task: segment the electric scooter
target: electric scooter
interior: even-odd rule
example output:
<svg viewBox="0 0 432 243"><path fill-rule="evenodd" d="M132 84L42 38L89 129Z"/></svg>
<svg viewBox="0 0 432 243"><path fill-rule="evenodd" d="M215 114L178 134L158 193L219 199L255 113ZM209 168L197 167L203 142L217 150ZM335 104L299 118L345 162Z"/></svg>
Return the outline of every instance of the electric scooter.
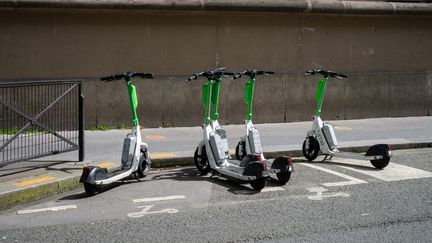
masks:
<svg viewBox="0 0 432 243"><path fill-rule="evenodd" d="M219 68L194 74L188 78L188 82L203 77L207 78L207 82L202 87L202 102L205 108L204 124L202 125L203 131L203 139L199 144L194 154L194 162L199 172L204 175L212 171L228 178L238 180L244 182L249 182L252 188L259 191L265 187L266 181L269 176L266 162L262 159L260 155L250 155L246 156L241 160L234 160L230 158L226 133L224 129L218 123L218 115L219 94L222 78L228 75L235 75L232 73L224 72L225 68Z"/></svg>
<svg viewBox="0 0 432 243"><path fill-rule="evenodd" d="M262 161L266 161L268 172L275 173L280 184L284 185L288 182L293 171L292 159L288 157L279 157L272 162L265 159L262 149L259 132L253 125L252 120L252 110L254 91L256 76L263 75L270 75L275 73L270 71L248 70L234 74L233 79L238 79L245 75L249 77L245 85L244 94L244 99L246 104L245 127L245 134L241 138L235 149L235 155L237 160L242 160L246 156L255 155L259 155Z"/></svg>
<svg viewBox="0 0 432 243"><path fill-rule="evenodd" d="M84 189L88 195L93 195L99 192L102 186L112 183L119 180L123 180L132 175L138 180L146 176L150 170L151 164L149 153L148 145L142 141L137 113L138 100L135 87L132 83L131 79L134 77L139 77L145 79L153 79L152 74L146 73L127 72L125 73L117 74L101 78L101 81L111 82L110 81L125 79L126 83L132 115L132 122L133 126L131 132L127 134L126 138L124 139L121 160L121 167L119 170L109 173L106 168L102 168L97 166L87 166L83 168L83 172L79 181L84 184Z"/></svg>
<svg viewBox="0 0 432 243"><path fill-rule="evenodd" d="M341 79L349 77L347 75L330 71L320 70L307 70L304 75L310 75L321 74L324 79L319 80L316 95L317 106L314 114L312 130L309 131L302 147L302 151L305 158L312 162L317 157L320 149L325 156L324 161L329 157L329 161L333 156L354 159L365 160L369 160L375 168L382 169L388 165L392 156L391 151L391 146L386 144L378 144L370 147L365 154L339 151L337 147L338 143L334 131L333 126L322 121L320 117L325 90L329 77Z"/></svg>

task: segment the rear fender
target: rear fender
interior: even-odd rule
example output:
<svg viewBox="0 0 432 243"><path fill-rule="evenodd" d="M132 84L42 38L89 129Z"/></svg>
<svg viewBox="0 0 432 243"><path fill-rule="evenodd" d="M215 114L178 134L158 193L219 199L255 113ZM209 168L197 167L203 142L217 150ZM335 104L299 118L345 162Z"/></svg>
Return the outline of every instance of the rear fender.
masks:
<svg viewBox="0 0 432 243"><path fill-rule="evenodd" d="M390 157L392 156L391 153L390 145L384 144L378 144L370 147L367 151L365 155L368 156L373 156L382 155L385 157Z"/></svg>
<svg viewBox="0 0 432 243"><path fill-rule="evenodd" d="M80 181L82 183L93 183L98 180L103 180L108 178L108 175L107 170L108 169L95 166L88 166L83 168L83 172L81 176Z"/></svg>
<svg viewBox="0 0 432 243"><path fill-rule="evenodd" d="M285 156L283 157L279 157L274 160L271 166L271 169L276 169L280 170L281 173L292 172L293 170L292 161L290 157L285 157Z"/></svg>

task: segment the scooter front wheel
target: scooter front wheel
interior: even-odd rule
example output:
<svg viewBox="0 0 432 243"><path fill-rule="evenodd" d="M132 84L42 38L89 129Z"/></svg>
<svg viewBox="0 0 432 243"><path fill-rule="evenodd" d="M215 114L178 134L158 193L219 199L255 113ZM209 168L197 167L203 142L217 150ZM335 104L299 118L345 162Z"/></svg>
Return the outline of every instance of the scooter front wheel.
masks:
<svg viewBox="0 0 432 243"><path fill-rule="evenodd" d="M313 137L310 137L304 141L302 148L303 155L308 161L312 161L317 158L320 148L318 141ZM309 141L308 147L306 150L306 145L307 141Z"/></svg>
<svg viewBox="0 0 432 243"><path fill-rule="evenodd" d="M148 175L149 169L150 171L151 163L150 158L146 158L146 154L144 150L141 150L140 153L139 165L138 166L137 173L139 178L143 178Z"/></svg>
<svg viewBox="0 0 432 243"><path fill-rule="evenodd" d="M260 191L264 188L266 183L266 179L265 178L261 178L253 181L250 181L250 184L254 190Z"/></svg>
<svg viewBox="0 0 432 243"><path fill-rule="evenodd" d="M242 160L245 155L246 155L245 146L245 142L239 142L236 147L235 151L235 155L237 160ZM240 147L241 144L241 149Z"/></svg>
<svg viewBox="0 0 432 243"><path fill-rule="evenodd" d="M94 184L86 183L84 183L84 187L85 191L87 194L87 195L92 196L98 193L99 191L99 186Z"/></svg>
<svg viewBox="0 0 432 243"><path fill-rule="evenodd" d="M204 146L202 149L201 155L198 154L198 146L194 154L194 162L196 167L201 174L204 175L208 174L211 170L211 168L207 156L206 151Z"/></svg>

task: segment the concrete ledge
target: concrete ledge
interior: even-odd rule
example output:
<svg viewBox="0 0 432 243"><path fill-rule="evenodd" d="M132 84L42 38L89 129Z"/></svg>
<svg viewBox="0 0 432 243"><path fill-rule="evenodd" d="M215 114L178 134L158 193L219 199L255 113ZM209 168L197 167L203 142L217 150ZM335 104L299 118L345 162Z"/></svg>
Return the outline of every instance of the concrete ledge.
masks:
<svg viewBox="0 0 432 243"><path fill-rule="evenodd" d="M305 13L328 14L345 14L368 15L432 15L432 3L408 3L392 2L370 1L351 1L329 0L269 0L265 1L257 0L239 0L235 1L221 0L103 0L99 1L87 0L71 0L67 1L59 0L8 0L0 2L0 10L19 11L57 11L61 12L68 11L150 11L172 11L231 12L262 13Z"/></svg>
<svg viewBox="0 0 432 243"><path fill-rule="evenodd" d="M0 210L5 210L20 205L35 201L61 193L82 187L82 186L79 182L80 175L74 175L67 178L58 179L58 180L29 187L6 192L0 192ZM180 158L153 159L153 168L162 168L178 166L188 166L194 164L193 157L178 157ZM432 142L427 142L423 143L418 143L396 144L392 145L392 150L394 150L424 148L428 148L432 147ZM292 150L290 151L284 151L268 152L264 154L268 158L275 158L281 156L302 157L302 150ZM355 147L346 147L339 149L343 151L356 152L365 152L369 146L357 146ZM118 168L115 167L110 167L110 171Z"/></svg>

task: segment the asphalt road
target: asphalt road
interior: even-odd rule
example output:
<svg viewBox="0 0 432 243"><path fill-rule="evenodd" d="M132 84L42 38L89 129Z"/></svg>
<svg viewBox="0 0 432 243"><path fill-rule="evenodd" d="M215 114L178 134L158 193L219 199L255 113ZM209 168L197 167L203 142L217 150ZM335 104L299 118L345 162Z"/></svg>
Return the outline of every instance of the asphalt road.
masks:
<svg viewBox="0 0 432 243"><path fill-rule="evenodd" d="M116 185L93 197L86 197L81 189L70 192L28 205L11 209L0 213L0 242L52 241L89 242L250 242L256 241L274 242L429 242L432 237L432 149L394 151L391 165L383 170L376 170L366 161L336 159L332 162L319 162L307 163L299 158L295 162L295 171L287 184L281 187L275 181L270 181L262 192L257 193L247 184L242 185L216 176L212 178L198 176L193 168L180 168L176 170L157 171L141 182L131 181Z"/></svg>

